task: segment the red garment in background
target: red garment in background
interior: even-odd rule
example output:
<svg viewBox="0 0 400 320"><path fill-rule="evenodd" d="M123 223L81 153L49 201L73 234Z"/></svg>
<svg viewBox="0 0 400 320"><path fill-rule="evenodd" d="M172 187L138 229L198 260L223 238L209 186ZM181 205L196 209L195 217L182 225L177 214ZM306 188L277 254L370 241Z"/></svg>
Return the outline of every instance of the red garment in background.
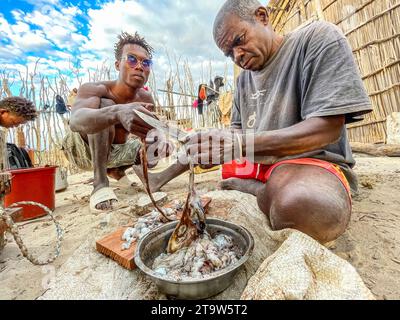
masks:
<svg viewBox="0 0 400 320"><path fill-rule="evenodd" d="M207 96L206 87L205 85L202 85L200 90L199 93L199 99L203 101L207 100Z"/></svg>

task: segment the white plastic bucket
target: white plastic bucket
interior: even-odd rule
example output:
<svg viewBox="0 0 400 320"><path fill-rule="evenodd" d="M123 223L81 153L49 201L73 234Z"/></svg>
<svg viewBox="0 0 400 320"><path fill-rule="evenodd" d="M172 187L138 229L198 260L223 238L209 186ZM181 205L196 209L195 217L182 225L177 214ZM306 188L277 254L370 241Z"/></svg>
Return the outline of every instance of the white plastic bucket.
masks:
<svg viewBox="0 0 400 320"><path fill-rule="evenodd" d="M58 167L56 171L55 191L57 192L62 191L68 188L68 182L67 177L68 179L68 173L66 168L62 168Z"/></svg>

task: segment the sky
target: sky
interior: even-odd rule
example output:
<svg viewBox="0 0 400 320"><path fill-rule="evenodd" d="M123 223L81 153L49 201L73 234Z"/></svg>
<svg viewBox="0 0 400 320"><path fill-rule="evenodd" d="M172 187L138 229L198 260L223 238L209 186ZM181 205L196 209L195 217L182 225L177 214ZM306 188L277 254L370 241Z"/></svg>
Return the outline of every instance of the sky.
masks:
<svg viewBox="0 0 400 320"><path fill-rule="evenodd" d="M47 75L56 75L59 71L68 76L71 69L79 67L83 71L96 68L104 62L114 65L113 48L119 34L123 31L133 33L137 31L155 48L154 65L154 73L159 84L163 83L170 68L168 56L189 61L195 83L206 80L208 74L213 77L218 74L223 76L228 64L228 74L231 81L233 65L215 45L212 35L213 21L224 0L203 0L199 1L177 0L85 0L0 0L0 70L17 70L25 72L27 65L31 72L39 58L38 72ZM76 87L76 82L71 76L69 86ZM210 61L213 69L210 75Z"/></svg>

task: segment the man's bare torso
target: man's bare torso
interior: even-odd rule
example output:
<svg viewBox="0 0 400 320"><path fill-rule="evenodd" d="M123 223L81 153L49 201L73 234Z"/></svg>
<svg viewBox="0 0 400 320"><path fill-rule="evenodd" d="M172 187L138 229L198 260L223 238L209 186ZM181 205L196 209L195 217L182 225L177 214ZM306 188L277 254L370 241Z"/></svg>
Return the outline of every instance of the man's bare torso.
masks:
<svg viewBox="0 0 400 320"><path fill-rule="evenodd" d="M118 94L116 89L117 81L105 81L103 82L93 83L94 86L97 86L98 92L102 99L106 99L113 100L106 104L102 103L99 107L105 107L110 106L116 104L124 104L136 102L145 103L152 103L153 105L154 101L150 93L143 89L139 89L136 94L132 97L127 98L122 96ZM126 131L122 125L118 124L115 127L115 136L113 144L125 144L129 136L129 132Z"/></svg>

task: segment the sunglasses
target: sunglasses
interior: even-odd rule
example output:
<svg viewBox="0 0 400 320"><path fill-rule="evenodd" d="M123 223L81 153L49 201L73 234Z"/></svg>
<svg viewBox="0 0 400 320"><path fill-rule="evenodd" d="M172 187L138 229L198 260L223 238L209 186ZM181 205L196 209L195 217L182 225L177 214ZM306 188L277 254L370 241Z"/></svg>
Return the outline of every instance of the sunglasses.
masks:
<svg viewBox="0 0 400 320"><path fill-rule="evenodd" d="M145 71L149 71L151 68L153 64L153 62L151 59L147 59L139 60L135 55L129 54L126 57L127 64L132 68L136 68L139 62Z"/></svg>

